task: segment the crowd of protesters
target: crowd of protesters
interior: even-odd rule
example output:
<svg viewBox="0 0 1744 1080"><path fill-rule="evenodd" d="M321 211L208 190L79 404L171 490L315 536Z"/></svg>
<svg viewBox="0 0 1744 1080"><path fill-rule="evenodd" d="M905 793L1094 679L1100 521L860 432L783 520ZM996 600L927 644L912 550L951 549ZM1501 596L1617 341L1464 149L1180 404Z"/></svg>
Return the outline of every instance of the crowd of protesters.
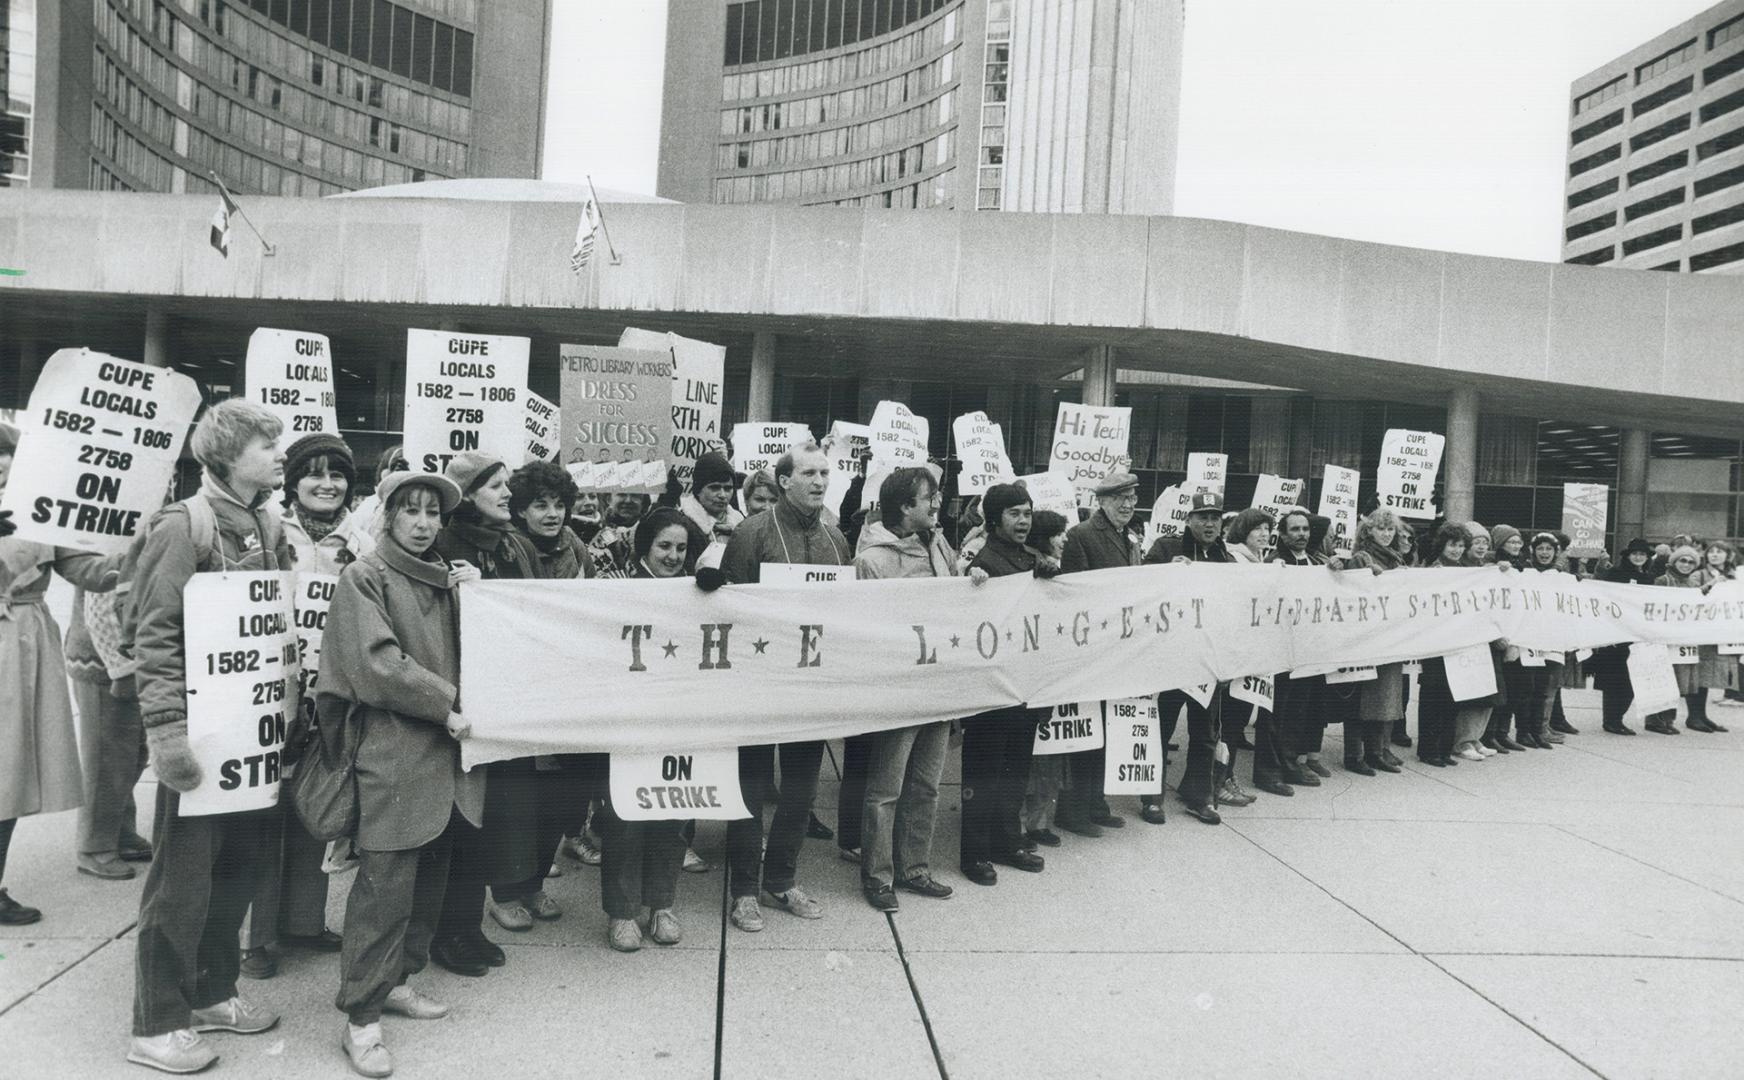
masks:
<svg viewBox="0 0 1744 1080"><path fill-rule="evenodd" d="M655 495L581 492L563 467L461 452L441 474L412 473L396 449L361 478L350 446L334 435L306 435L280 451L281 423L261 408L233 399L207 410L189 444L204 473L200 491L163 509L128 553L103 558L26 542L0 517L0 866L18 817L79 807L76 869L99 879L131 879L144 864L130 1061L173 1073L200 1071L218 1057L205 1032L259 1033L280 1018L238 992L238 978L270 978L286 949L337 953L342 1052L357 1074L386 1077L393 1069L381 1017L439 1018L448 1008L407 981L432 961L459 975L484 976L508 958L483 932L485 918L514 933L564 914L544 884L562 871L560 851L598 868L610 947L625 952L682 940L675 904L680 874L713 869L694 848L695 822L623 820L612 806L604 754L523 758L463 771L459 746L471 731L459 704L458 585L471 579L692 578L704 590L758 582L767 564L850 566L858 579L1042 575L1171 562L1258 563L1395 573L1418 567L1490 567L1507 574L1560 571L1617 582L1703 589L1735 575L1736 553L1723 541L1629 542L1618 559L1570 559L1562 534L1450 521L1419 532L1384 508L1362 517L1349 554L1334 554L1327 519L1304 510L1227 512L1217 493L1193 495L1182 534L1142 546L1136 528L1139 480L1119 470L1102 482L1083 521L1037 509L1022 484L999 484L946 521L942 472L935 466L884 473L867 515L858 480L840 506L826 506L830 461L816 445L797 446L770 471L742 477L719 452L699 458L688 483ZM739 779L750 817L727 823L724 857L731 924L758 933L767 908L814 920L824 909L798 880L804 839L834 839L874 910L896 912L902 897L950 898L932 847L948 748L961 738L961 823L957 867L966 882L993 887L1001 869L1038 873L1063 832L1094 839L1127 824L1103 794L1103 750L1034 757L1038 709L1015 707L846 739L835 830L813 814L826 745L820 741L740 748ZM1159 714L1170 750L1184 714L1186 754L1175 795L1190 817L1216 825L1222 808L1319 786L1334 774L1323 756L1326 727L1342 726L1343 770L1362 777L1401 772L1400 748L1434 769L1552 747L1577 733L1562 709L1562 690L1594 680L1607 733L1632 736L1627 644L1552 656L1498 641L1490 649L1497 691L1486 699L1456 700L1442 659L1380 665L1362 679L1276 675L1270 709L1236 698L1225 685L1160 693ZM344 731L355 754L357 818L353 835L330 844L314 839L291 807L182 817L178 799L209 781L188 744L182 591L196 572L278 569L337 575L317 687L303 720L316 739ZM1675 673L1688 710L1645 717L1649 732L1723 732L1706 710L1711 689L1739 690L1739 659L1708 646ZM52 572L78 587L65 643L44 599ZM159 780L149 842L138 830L133 791L149 759ZM340 929L325 925L330 874L353 875ZM18 926L43 917L0 889L0 923ZM1141 799L1140 820L1162 826L1168 809L1161 794ZM0 492L18 435L0 426ZM1419 717L1415 743L1405 728L1413 665Z"/></svg>

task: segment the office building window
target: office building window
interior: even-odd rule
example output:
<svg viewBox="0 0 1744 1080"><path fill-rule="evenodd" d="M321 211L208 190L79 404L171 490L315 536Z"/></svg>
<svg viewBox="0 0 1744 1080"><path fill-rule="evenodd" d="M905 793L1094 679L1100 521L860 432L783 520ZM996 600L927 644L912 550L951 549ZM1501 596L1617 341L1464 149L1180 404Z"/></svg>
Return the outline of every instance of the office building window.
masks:
<svg viewBox="0 0 1744 1080"><path fill-rule="evenodd" d="M1707 48L1711 50L1731 40L1744 36L1744 12L1732 17L1709 31L1707 35Z"/></svg>
<svg viewBox="0 0 1744 1080"><path fill-rule="evenodd" d="M1565 231L1565 242L1571 242L1586 236L1602 231L1615 225L1617 220L1617 215L1615 211L1610 211L1568 227Z"/></svg>
<svg viewBox="0 0 1744 1080"><path fill-rule="evenodd" d="M1667 227L1642 235L1625 239L1623 246L1623 253L1625 257L1678 241L1682 238L1682 225L1678 224Z"/></svg>
<svg viewBox="0 0 1744 1080"><path fill-rule="evenodd" d="M1627 206L1624 211L1624 221L1631 221L1685 202L1686 194L1684 188L1680 186Z"/></svg>
<svg viewBox="0 0 1744 1080"><path fill-rule="evenodd" d="M1701 122L1706 122L1734 111L1744 106L1744 88L1741 88L1702 106L1699 111Z"/></svg>
<svg viewBox="0 0 1744 1080"><path fill-rule="evenodd" d="M1577 116L1620 94L1626 86L1626 76L1620 75L1609 82L1575 99L1572 113Z"/></svg>
<svg viewBox="0 0 1744 1080"><path fill-rule="evenodd" d="M1576 129L1571 134L1571 145L1577 145L1610 129L1621 125L1624 120L1623 109L1618 109Z"/></svg>
<svg viewBox="0 0 1744 1080"><path fill-rule="evenodd" d="M1652 271L1661 271L1678 272L1681 268L1681 261L1675 259L1670 262L1646 268Z"/></svg>
<svg viewBox="0 0 1744 1080"><path fill-rule="evenodd" d="M1630 171L1627 175L1628 182L1631 187L1674 171L1687 165L1689 156L1688 151L1680 151Z"/></svg>
<svg viewBox="0 0 1744 1080"><path fill-rule="evenodd" d="M1703 80L1704 86L1712 84L1744 68L1744 49L1742 49L1704 69L1703 74Z"/></svg>
<svg viewBox="0 0 1744 1080"><path fill-rule="evenodd" d="M1635 83L1639 85L1669 71L1685 62L1696 54L1696 40L1692 39L1637 67L1635 74Z"/></svg>
<svg viewBox="0 0 1744 1080"><path fill-rule="evenodd" d="M1614 144L1599 151L1571 162L1568 174L1572 177L1617 160L1621 157L1621 144Z"/></svg>
<svg viewBox="0 0 1744 1080"><path fill-rule="evenodd" d="M1688 113L1630 137L1629 144L1632 153L1686 131L1691 127L1691 117Z"/></svg>
<svg viewBox="0 0 1744 1080"><path fill-rule="evenodd" d="M1698 144L1696 148L1698 162L1740 146L1744 146L1744 125L1714 138Z"/></svg>
<svg viewBox="0 0 1744 1080"><path fill-rule="evenodd" d="M1698 272L1733 263L1744 261L1744 241L1690 256L1689 267L1691 272Z"/></svg>
<svg viewBox="0 0 1744 1080"><path fill-rule="evenodd" d="M760 63L842 47L903 29L949 7L960 6L960 0L747 0L727 5L723 52L726 66Z"/></svg>
<svg viewBox="0 0 1744 1080"><path fill-rule="evenodd" d="M1568 210L1574 209L1603 197L1616 193L1619 189L1619 180L1615 176L1596 185L1571 194L1567 199Z"/></svg>
<svg viewBox="0 0 1744 1080"><path fill-rule="evenodd" d="M1564 261L1569 264L1588 265L1597 265L1611 261L1615 256L1614 248L1611 244L1570 258Z"/></svg>
<svg viewBox="0 0 1744 1080"><path fill-rule="evenodd" d="M1694 196L1697 198L1744 183L1744 164L1697 180L1694 184Z"/></svg>
<svg viewBox="0 0 1744 1080"><path fill-rule="evenodd" d="M1744 202L1736 205L1694 218L1691 222L1691 234L1697 235L1744 221Z"/></svg>
<svg viewBox="0 0 1744 1080"><path fill-rule="evenodd" d="M1689 75L1634 102L1631 108L1631 115L1637 118L1666 104L1689 94L1694 90L1694 75Z"/></svg>

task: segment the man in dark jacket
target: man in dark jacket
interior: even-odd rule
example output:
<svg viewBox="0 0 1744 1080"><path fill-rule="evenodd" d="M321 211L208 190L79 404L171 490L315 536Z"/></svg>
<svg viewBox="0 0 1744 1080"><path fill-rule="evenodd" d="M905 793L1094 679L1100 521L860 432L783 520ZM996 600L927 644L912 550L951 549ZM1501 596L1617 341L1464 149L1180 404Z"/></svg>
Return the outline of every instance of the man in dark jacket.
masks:
<svg viewBox="0 0 1744 1080"><path fill-rule="evenodd" d="M1098 507L1089 519L1067 530L1060 570L1065 573L1139 565L1139 545L1128 529L1138 504L1138 478L1118 467L1095 490ZM1056 825L1083 836L1099 836L1104 828L1123 828L1125 819L1111 811L1104 794L1105 748L1066 755L1070 787L1059 800Z"/></svg>
<svg viewBox="0 0 1744 1080"><path fill-rule="evenodd" d="M1025 850L1021 815L1030 772L1036 726L1048 710L1011 706L968 717L963 723L962 772L962 823L959 854L960 870L973 883L989 886L998 883L995 862L1028 872L1040 872L1046 863L1040 855ZM1029 492L1020 484L1000 484L990 488L982 501L988 537L971 566L971 572L993 577L1036 572L1036 554L1025 545L1032 524L1033 506Z"/></svg>
<svg viewBox="0 0 1744 1080"><path fill-rule="evenodd" d="M764 902L806 919L821 918L821 906L795 884L797 863L815 797L824 745L820 740L739 748L740 781L745 801L754 816L729 822L727 836L731 922L741 930L755 933L763 928L758 889L761 884ZM760 582L764 564L852 565L852 550L840 532L822 517L830 470L829 458L813 441L794 448L778 460L774 471L783 495L773 509L743 521L727 543L720 567L728 583L747 584ZM781 780L777 806L764 846L762 814L765 791L773 786L776 756L780 759Z"/></svg>
<svg viewBox="0 0 1744 1080"><path fill-rule="evenodd" d="M1305 760L1298 765L1297 757L1319 752L1323 724L1318 724L1319 695L1325 686L1323 677L1293 677L1283 671L1274 678L1274 707L1271 724L1256 725L1255 786L1265 789L1268 782L1302 786L1320 786L1320 776ZM1271 562L1294 567L1324 566L1326 559L1311 548L1315 522L1306 510L1294 508L1280 516L1278 528L1280 542ZM1268 746L1259 746L1263 736Z"/></svg>
<svg viewBox="0 0 1744 1080"><path fill-rule="evenodd" d="M132 631L139 704L158 784L153 833L154 857L143 888L138 926L133 1033L127 1060L169 1072L188 1073L207 1067L218 1055L197 1033L219 1030L251 1034L276 1026L278 1015L237 996L240 926L266 868L275 809L184 817L179 811L181 795L220 781L203 770L189 745L183 592L196 572L290 569L293 559L268 498L283 482L284 454L277 448L282 422L259 406L235 397L215 405L198 424L188 445L206 473L200 494L164 509L152 522L137 561L128 622ZM192 522L196 511L213 522L209 551L200 548Z"/></svg>
<svg viewBox="0 0 1744 1080"><path fill-rule="evenodd" d="M1213 718L1219 715L1222 694L1226 693L1227 684L1217 684L1208 702L1202 704L1185 689L1173 689L1159 693L1158 702L1165 743L1172 741L1183 707L1188 715L1188 757L1176 792L1192 816L1208 824L1218 824L1221 818L1213 807L1218 731ZM1184 537L1159 537L1145 557L1145 563L1202 562L1226 563L1232 561L1220 535L1223 497L1214 492L1196 492L1192 497ZM1143 819L1152 824L1163 824L1165 820L1161 795L1144 799Z"/></svg>

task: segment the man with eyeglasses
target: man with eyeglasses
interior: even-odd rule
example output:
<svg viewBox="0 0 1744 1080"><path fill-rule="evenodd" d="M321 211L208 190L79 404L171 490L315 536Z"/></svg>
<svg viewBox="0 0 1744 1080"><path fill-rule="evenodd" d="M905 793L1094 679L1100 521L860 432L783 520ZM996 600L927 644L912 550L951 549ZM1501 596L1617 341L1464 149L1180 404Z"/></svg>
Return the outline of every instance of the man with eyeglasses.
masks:
<svg viewBox="0 0 1744 1080"><path fill-rule="evenodd" d="M1118 467L1095 488L1097 508L1090 518L1067 531L1060 569L1064 573L1139 565L1140 545L1128 529L1138 505L1138 477ZM1111 811L1104 794L1105 750L1101 748L1067 755L1067 768L1071 784L1061 795L1055 823L1076 834L1089 837L1101 836L1104 829L1124 827L1125 819Z"/></svg>

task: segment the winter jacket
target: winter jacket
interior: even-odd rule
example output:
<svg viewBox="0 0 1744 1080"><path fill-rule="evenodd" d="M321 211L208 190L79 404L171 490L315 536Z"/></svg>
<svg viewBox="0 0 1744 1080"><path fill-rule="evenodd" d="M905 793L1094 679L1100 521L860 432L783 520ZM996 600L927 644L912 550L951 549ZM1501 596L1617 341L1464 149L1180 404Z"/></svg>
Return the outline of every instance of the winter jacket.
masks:
<svg viewBox="0 0 1744 1080"><path fill-rule="evenodd" d="M1013 543L994 533L989 534L977 555L971 564L971 568L980 568L993 577L1034 572L1039 560L1038 553L1026 546Z"/></svg>
<svg viewBox="0 0 1744 1080"><path fill-rule="evenodd" d="M305 573L338 575L348 565L374 549L378 541L368 528L368 518L354 513L346 513L332 530L319 541L312 540L295 507L285 509L282 520L282 527L295 561L295 568Z"/></svg>
<svg viewBox="0 0 1744 1080"><path fill-rule="evenodd" d="M725 542L745 519L743 514L729 504L721 517L717 519L708 513L694 494L686 492L679 501L678 508L685 516L691 527L691 547L699 554L711 542L718 540Z"/></svg>
<svg viewBox="0 0 1744 1080"><path fill-rule="evenodd" d="M854 561L857 577L861 580L957 576L956 557L937 528L924 535L917 533L898 538L882 521L868 523L862 534L861 551Z"/></svg>
<svg viewBox="0 0 1744 1080"><path fill-rule="evenodd" d="M1192 562L1228 563L1234 560L1221 536L1208 544L1201 544L1191 533L1178 537L1161 537L1156 540L1143 561L1148 564L1167 563L1173 562L1177 557L1183 557Z"/></svg>
<svg viewBox="0 0 1744 1080"><path fill-rule="evenodd" d="M1308 550L1304 551L1299 558L1295 553L1287 548L1279 548L1268 561L1272 563L1296 567L1309 567L1326 565L1327 560L1310 546Z"/></svg>
<svg viewBox="0 0 1744 1080"><path fill-rule="evenodd" d="M1073 526L1067 532L1061 562L1061 573L1139 565L1140 557L1138 543L1126 529L1116 527L1102 510L1098 509L1088 520Z"/></svg>
<svg viewBox="0 0 1744 1080"><path fill-rule="evenodd" d="M458 705L459 653L458 601L449 583L449 565L439 557L417 558L392 540L385 540L373 553L348 566L340 576L327 618L317 703L324 722L348 716L359 737L357 772L360 813L356 843L365 850L411 850L439 837L456 806L474 826L484 823L485 770L462 771L459 745L446 730L447 717Z"/></svg>
<svg viewBox="0 0 1744 1080"><path fill-rule="evenodd" d="M816 513L808 514L795 507L786 497L770 510L745 520L735 531L722 558L721 569L729 582L741 584L755 583L760 580L760 568L763 563L780 563L847 566L853 563L852 550L841 532Z"/></svg>
<svg viewBox="0 0 1744 1080"><path fill-rule="evenodd" d="M437 536L434 549L447 562L464 561L476 567L485 579L523 579L539 577L540 564L533 546L524 536L509 526L492 526L462 515L464 508L452 517Z"/></svg>
<svg viewBox="0 0 1744 1080"><path fill-rule="evenodd" d="M165 507L153 519L135 569L127 622L131 624L139 702L144 726L149 728L186 720L185 642L183 636L183 592L195 572L284 570L291 568L294 557L280 525L281 517L266 505L269 492L262 492L246 507L220 480L207 476L200 493L212 506L216 526L212 550L205 563L197 566L188 508L184 501Z"/></svg>
<svg viewBox="0 0 1744 1080"><path fill-rule="evenodd" d="M542 578L562 580L593 577L595 573L594 560L586 544L566 524L555 537L546 538L522 534L535 550L539 571L535 576Z"/></svg>

